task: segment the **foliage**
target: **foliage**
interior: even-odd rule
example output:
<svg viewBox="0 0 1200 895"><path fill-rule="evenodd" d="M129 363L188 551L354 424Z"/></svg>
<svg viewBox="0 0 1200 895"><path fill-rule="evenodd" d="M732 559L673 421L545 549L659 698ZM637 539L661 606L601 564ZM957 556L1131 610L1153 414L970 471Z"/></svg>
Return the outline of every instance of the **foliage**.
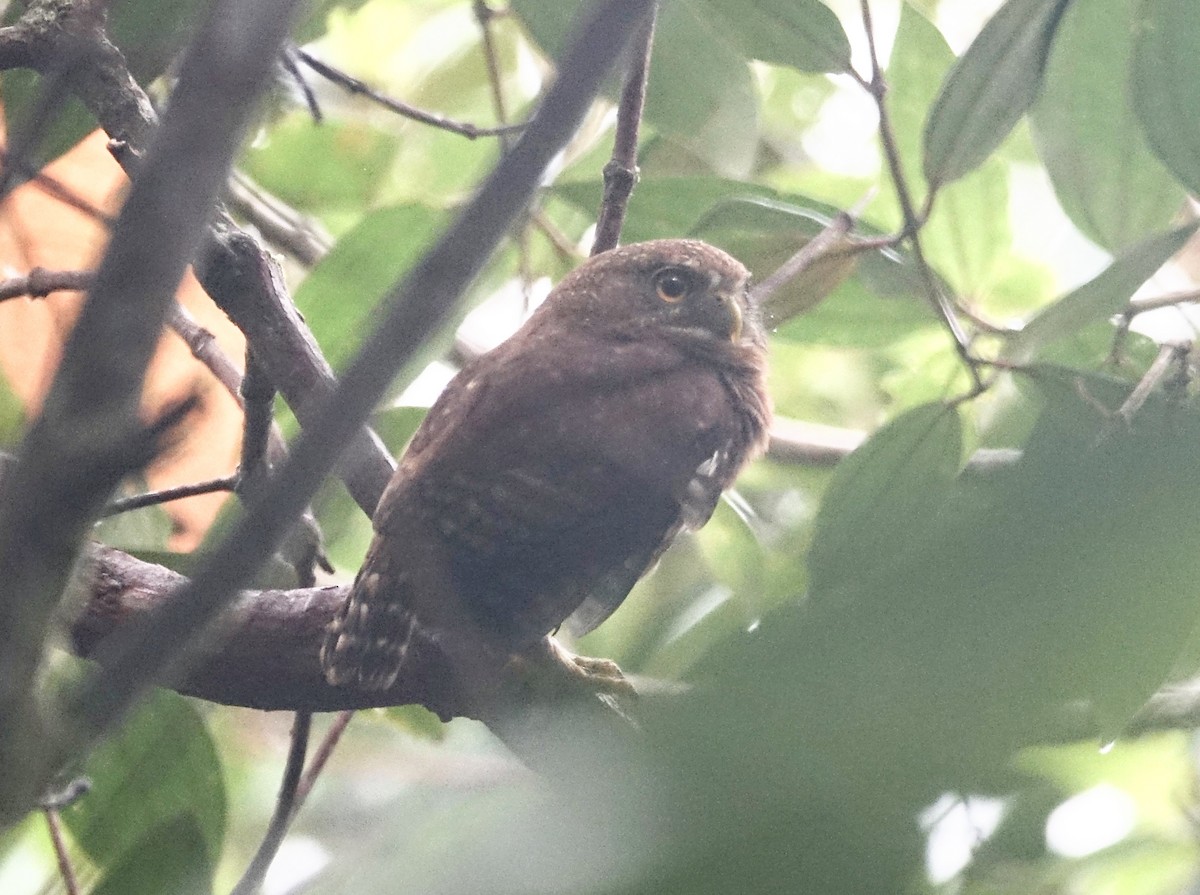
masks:
<svg viewBox="0 0 1200 895"><path fill-rule="evenodd" d="M645 696L636 741L572 717L527 722L546 775L527 774L476 722L442 724L415 710L363 713L299 817L266 891L287 892L289 863L303 892L1088 892L1181 892L1200 872L1193 824L1196 779L1188 726L1135 738L1124 731L1162 684L1198 673L1200 418L1188 355L1169 344L1191 341L1196 272L1194 199L1200 187L1200 47L1188 0L872 2L874 41L883 57L875 79L857 3L673 0L660 10L641 146L640 182L631 199L623 240L694 234L734 251L761 280L848 208L856 229L772 299L771 387L778 415L872 434L834 470L794 460L779 444L738 483L748 510L722 506L707 529L680 541L580 651L615 658L627 672L689 682L689 692ZM402 120L307 73L328 120L317 126L284 87L239 160L243 171L336 235L331 251L310 270L290 270L296 302L335 368L355 353L388 286L408 270L498 157L499 145ZM96 787L62 816L88 892L226 891L251 856L273 797L284 722L158 692L85 766ZM382 91L457 119L491 124L495 111L477 23L466 0L326 2L300 26L309 50ZM464 340L494 344L516 323L528 298L575 263L561 243L586 249L612 136L606 103L582 128L525 225L472 287ZM510 14L492 21L501 89L512 117L528 114L582 2L512 0ZM182 32L193 7L182 3L162 29L148 27L157 5L127 2L114 37L144 80L164 72L164 36ZM0 838L0 891L32 893L54 873L42 826L27 821ZM370 524L332 483L313 506L342 581L352 576ZM393 451L404 445L437 383L436 367L398 382L378 426ZM120 548L167 551L166 525L110 525L101 535ZM93 125L72 108L43 140L40 159L54 158ZM6 110L15 127L37 96L31 75L3 73ZM0 389L0 432L20 431L25 410ZM943 295L971 338L958 347L933 305ZM886 241L909 224L919 239ZM1101 793L1094 812L1071 811Z"/></svg>

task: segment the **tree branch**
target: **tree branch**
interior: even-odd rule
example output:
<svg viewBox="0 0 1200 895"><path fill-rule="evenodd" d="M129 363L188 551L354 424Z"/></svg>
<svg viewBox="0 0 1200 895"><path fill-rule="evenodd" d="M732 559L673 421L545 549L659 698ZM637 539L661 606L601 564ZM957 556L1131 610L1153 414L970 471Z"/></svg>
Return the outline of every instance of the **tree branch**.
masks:
<svg viewBox="0 0 1200 895"><path fill-rule="evenodd" d="M620 100L612 156L603 169L604 191L591 253L594 256L618 246L628 204L638 177L637 154L640 125L644 108L655 29L655 6L642 28Z"/></svg>

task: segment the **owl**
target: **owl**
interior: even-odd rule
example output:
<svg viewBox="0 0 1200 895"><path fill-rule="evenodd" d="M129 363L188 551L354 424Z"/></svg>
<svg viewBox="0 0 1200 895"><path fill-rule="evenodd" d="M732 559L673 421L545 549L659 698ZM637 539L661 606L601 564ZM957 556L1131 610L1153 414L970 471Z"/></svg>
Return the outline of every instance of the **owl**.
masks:
<svg viewBox="0 0 1200 895"><path fill-rule="evenodd" d="M564 654L550 635L564 624L574 635L588 632L611 614L681 530L702 527L743 466L764 448L771 410L765 387L765 333L747 294L748 271L730 255L699 240L659 240L626 246L595 256L567 276L511 338L463 368L434 404L401 460L373 518L375 536L345 603L327 630L320 658L329 683L382 690L392 686L417 638L427 638L477 675L505 658L548 652L582 672L604 665Z"/></svg>

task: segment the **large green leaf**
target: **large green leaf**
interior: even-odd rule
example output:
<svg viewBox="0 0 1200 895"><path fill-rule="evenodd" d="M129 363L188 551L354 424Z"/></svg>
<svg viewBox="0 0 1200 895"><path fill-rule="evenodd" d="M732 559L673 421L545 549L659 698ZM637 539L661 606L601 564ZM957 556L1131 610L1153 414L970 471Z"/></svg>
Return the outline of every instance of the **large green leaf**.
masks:
<svg viewBox="0 0 1200 895"><path fill-rule="evenodd" d="M92 755L83 770L92 781L91 791L61 815L76 842L100 868L113 868L127 860L138 862L138 844L169 824L184 822L195 832L191 840L212 865L220 854L225 827L225 794L220 761L203 720L188 701L172 692L157 690L114 736L103 743Z"/></svg>
<svg viewBox="0 0 1200 895"><path fill-rule="evenodd" d="M1029 109L1038 93L1054 33L1070 0L1008 0L987 24L949 72L925 125L924 174L931 188L956 179L977 166L998 147L1021 116Z"/></svg>
<svg viewBox="0 0 1200 895"><path fill-rule="evenodd" d="M753 161L758 134L757 101L747 57L723 23L714 21L709 9L696 0L662 4L659 12L645 110L646 119L651 125L722 173L737 175L746 173ZM552 57L561 51L576 13L585 6L580 0L516 0L511 5L535 40Z"/></svg>
<svg viewBox="0 0 1200 895"><path fill-rule="evenodd" d="M1198 225L1192 224L1151 237L1121 253L1102 273L1038 313L1007 345L1003 356L1015 362L1027 362L1046 346L1082 331L1091 324L1105 320L1121 311L1135 291L1184 245L1196 230Z"/></svg>
<svg viewBox="0 0 1200 895"><path fill-rule="evenodd" d="M1200 196L1200 29L1197 24L1195 4L1189 0L1146 0L1139 10L1139 25L1135 38L1130 76L1133 105L1150 147L1156 155L1191 193Z"/></svg>
<svg viewBox="0 0 1200 895"><path fill-rule="evenodd" d="M1086 236L1115 252L1168 225L1184 202L1184 191L1148 149L1130 105L1128 74L1133 36L1141 26L1134 0L1093 0L1073 4L1063 17L1043 83L1042 93L1031 111L1035 144L1063 208Z"/></svg>
<svg viewBox="0 0 1200 895"><path fill-rule="evenodd" d="M192 817L185 814L164 821L151 830L105 873L99 884L92 891L92 895L209 895L212 891L213 860L205 848L202 831Z"/></svg>
<svg viewBox="0 0 1200 895"><path fill-rule="evenodd" d="M693 0L699 13L716 17L726 33L736 42L746 56L767 62L789 66L807 72L842 72L850 69L850 45L838 19L831 10L818 0L756 0L748 3L743 0Z"/></svg>
<svg viewBox="0 0 1200 895"><path fill-rule="evenodd" d="M998 162L990 160L960 180L940 189L931 214L922 231L923 243L929 262L951 285L950 293L984 295L995 279L994 268L1012 241L1007 218L995 211L1008 205L1007 174ZM938 28L912 7L904 5L888 70L889 93L887 99L891 113L893 132L914 201L921 202L919 189L924 179L923 168L917 164L925 145L927 115L955 58ZM892 200L882 198L876 202L882 211ZM900 216L893 210L892 226L900 226Z"/></svg>
<svg viewBox="0 0 1200 895"><path fill-rule="evenodd" d="M840 464L822 502L808 558L811 589L816 599L822 598L841 581L869 570L884 568L899 561L901 551L920 541L920 533L936 524L938 512L947 500L961 460L961 428L957 413L941 404L928 404L912 409L884 427Z"/></svg>
<svg viewBox="0 0 1200 895"><path fill-rule="evenodd" d="M415 261L436 235L441 223L440 215L422 206L405 205L372 211L354 228L342 237L310 273L295 294L296 303L320 343L327 358L336 369L352 354L370 328L371 315L386 292Z"/></svg>

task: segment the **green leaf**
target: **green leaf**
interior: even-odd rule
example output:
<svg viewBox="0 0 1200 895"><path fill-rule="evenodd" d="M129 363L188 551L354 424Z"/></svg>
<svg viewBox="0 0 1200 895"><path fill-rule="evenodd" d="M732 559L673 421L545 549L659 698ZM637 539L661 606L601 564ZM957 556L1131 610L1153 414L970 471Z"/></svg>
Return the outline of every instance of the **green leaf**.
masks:
<svg viewBox="0 0 1200 895"><path fill-rule="evenodd" d="M213 861L204 846L203 833L192 816L183 814L165 821L153 829L108 870L101 881L92 891L92 895L209 895L212 891Z"/></svg>
<svg viewBox="0 0 1200 895"><path fill-rule="evenodd" d="M922 170L915 161L921 157L925 120L949 69L955 61L955 56L938 29L920 13L906 3L902 5L900 21L887 71L889 89L887 102L891 115L892 130L910 188L916 196L925 178Z"/></svg>
<svg viewBox="0 0 1200 895"><path fill-rule="evenodd" d="M899 553L917 539L919 531L931 526L948 497L961 460L961 425L956 411L939 404L926 404L908 411L885 426L840 464L820 506L808 560L813 597L821 599L845 578L863 574L865 569L885 568L899 558Z"/></svg>
<svg viewBox="0 0 1200 895"><path fill-rule="evenodd" d="M1019 363L1028 362L1045 346L1075 334L1095 322L1105 320L1122 310L1136 290L1182 247L1197 229L1196 223L1178 229L1153 236L1123 252L1100 274L1038 313L1009 343L1004 353L1006 359Z"/></svg>
<svg viewBox="0 0 1200 895"><path fill-rule="evenodd" d="M1043 82L1042 92L1031 113L1035 146L1049 174L1062 207L1082 233L1113 253L1169 225L1184 203L1184 191L1148 149L1131 107L1128 73L1134 33L1140 26L1134 0L1092 0L1073 4L1063 17Z"/></svg>
<svg viewBox="0 0 1200 895"><path fill-rule="evenodd" d="M225 826L225 794L220 760L203 721L188 700L168 691L156 690L126 724L94 752L83 769L93 783L91 791L61 814L75 841L101 868L114 868L128 857L138 861L138 843L182 817L195 832L191 840L212 864L220 854Z"/></svg>
<svg viewBox="0 0 1200 895"><path fill-rule="evenodd" d="M709 8L696 0L663 4L659 11L644 116L654 128L725 175L740 176L748 172L754 158L758 134L757 99L747 57L727 29L712 21ZM583 8L582 0L514 0L511 6L538 44L551 56L559 55L577 11Z"/></svg>
<svg viewBox="0 0 1200 895"><path fill-rule="evenodd" d="M760 0L750 3L739 0L694 0L697 9L718 19L726 32L742 49L746 56L766 62L789 66L805 72L844 72L850 69L850 44L838 19L830 9L817 0Z"/></svg>
<svg viewBox="0 0 1200 895"><path fill-rule="evenodd" d="M1152 151L1191 193L1200 196L1200 30L1197 26L1195 4L1189 0L1146 0L1140 8L1130 73L1133 107Z"/></svg>
<svg viewBox="0 0 1200 895"><path fill-rule="evenodd" d="M371 316L385 293L418 258L440 228L442 217L424 206L404 205L372 211L355 227L340 239L304 280L295 294L295 300L335 370L352 354L370 328Z"/></svg>
<svg viewBox="0 0 1200 895"><path fill-rule="evenodd" d="M372 204L396 151L397 139L395 135L358 121L327 121L319 127L314 126L307 112L297 112L282 119L271 128L268 139L244 153L243 164L252 178L275 195L296 206L321 212L351 210L356 216Z"/></svg>
<svg viewBox="0 0 1200 895"><path fill-rule="evenodd" d="M2 97L10 141L24 143L35 129L41 135L36 145L28 147L26 162L32 170L36 170L65 153L98 126L96 119L77 98L69 94L52 110L50 122L32 120L44 83L40 75L28 69L9 69L0 76L0 97Z"/></svg>
<svg viewBox="0 0 1200 895"><path fill-rule="evenodd" d="M1070 0L1008 0L985 26L950 71L929 114L925 127L924 174L931 188L956 179L977 166L995 150L1034 101L1039 90L1055 30Z"/></svg>

